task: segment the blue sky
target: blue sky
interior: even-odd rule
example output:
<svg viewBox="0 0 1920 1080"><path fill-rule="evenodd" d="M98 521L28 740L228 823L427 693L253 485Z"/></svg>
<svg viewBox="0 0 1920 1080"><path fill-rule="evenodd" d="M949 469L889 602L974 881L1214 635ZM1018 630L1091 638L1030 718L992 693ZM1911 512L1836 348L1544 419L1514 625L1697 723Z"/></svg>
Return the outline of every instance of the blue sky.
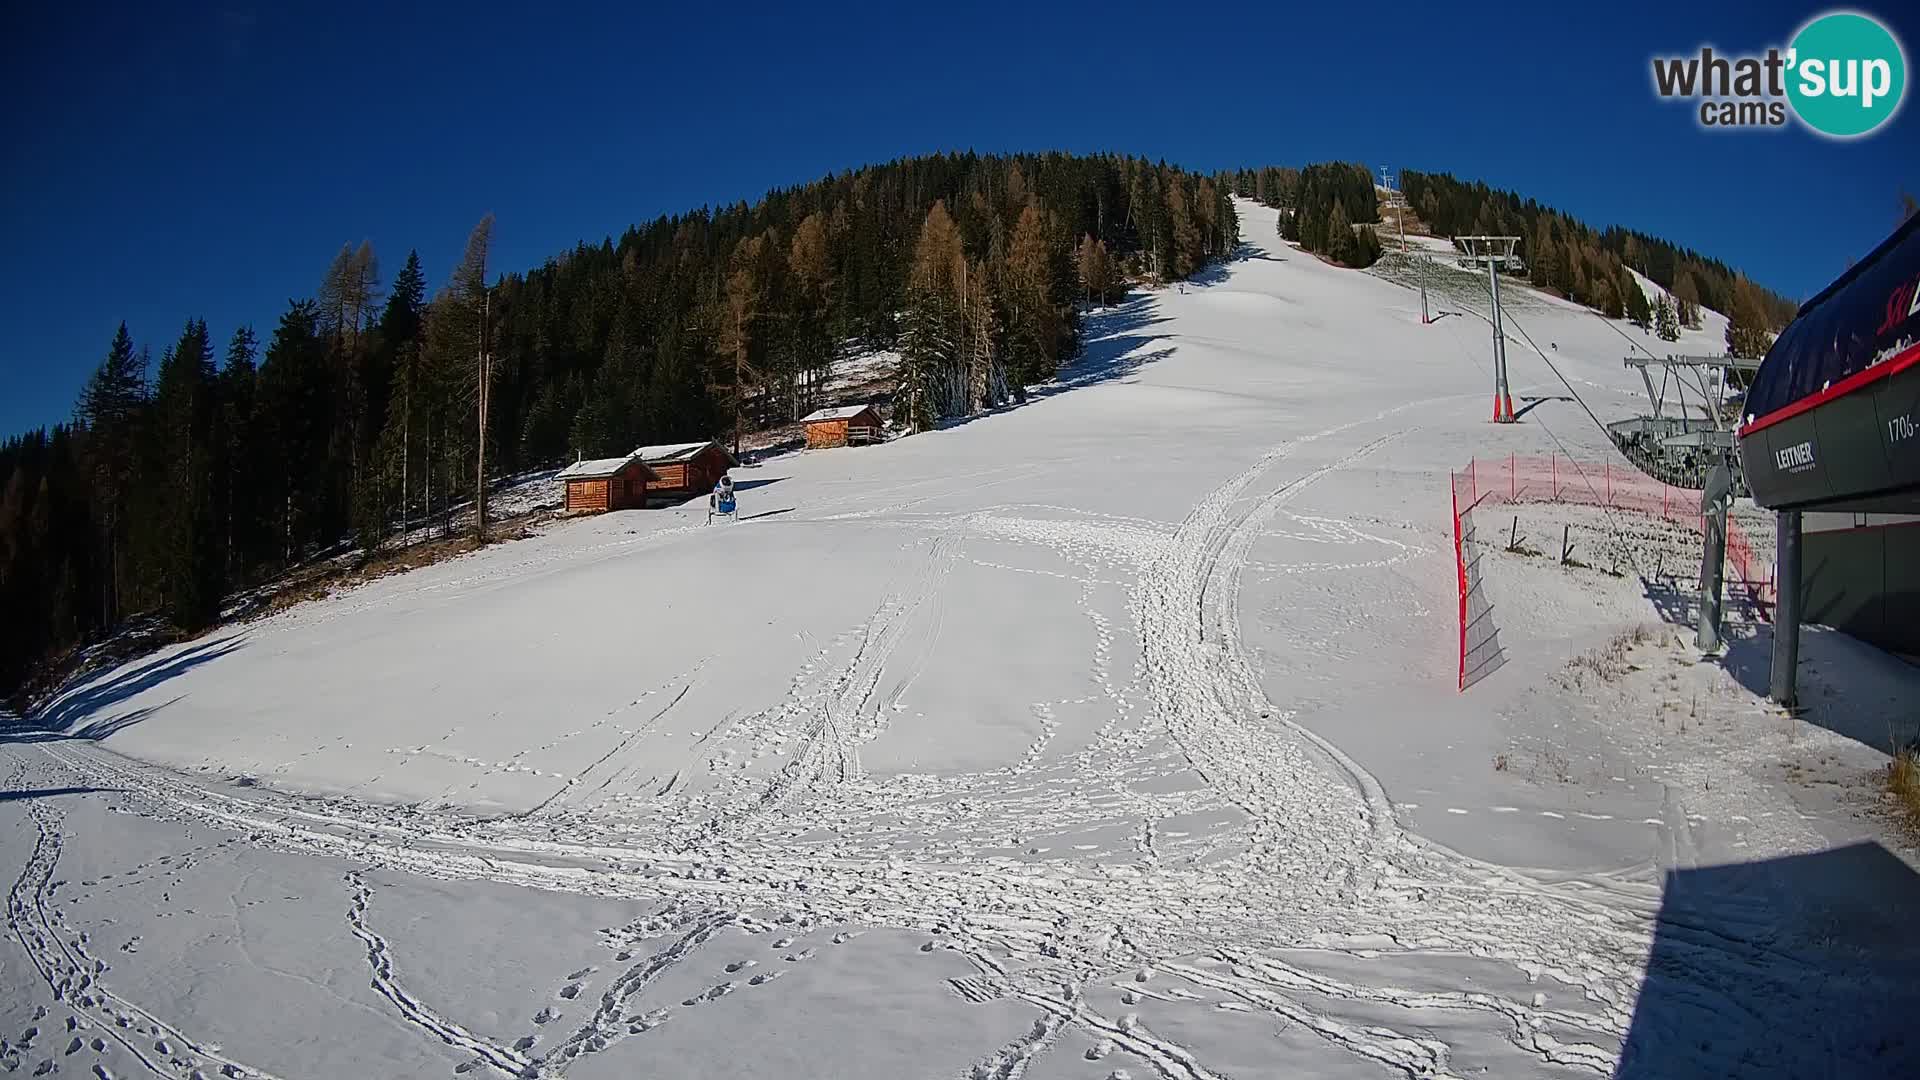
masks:
<svg viewBox="0 0 1920 1080"><path fill-rule="evenodd" d="M1 170L0 435L63 418L121 318L157 353L189 316L205 317L219 342L243 322L268 333L289 296L309 296L341 243L371 239L388 278L415 247L438 288L479 216L497 214L495 269L526 269L581 239L594 241L661 213L743 198L859 164L941 149L1128 151L1202 168L1344 159L1454 173L1523 192L1597 224L1622 223L1698 248L1795 297L1810 295L1892 229L1900 187L1920 190L1920 110L1911 105L1872 138L1839 144L1799 132L1715 133L1698 129L1687 107L1654 100L1650 56L1778 45L1823 5L1536 3L1450 14L1444 5L1329 5L1304 13L1281 4L920 6L558 5L472 1L444 14L410 4L246 4L34 5L12 12L0 49L6 167ZM1909 7L1866 6L1900 34L1913 60L1920 24Z"/></svg>

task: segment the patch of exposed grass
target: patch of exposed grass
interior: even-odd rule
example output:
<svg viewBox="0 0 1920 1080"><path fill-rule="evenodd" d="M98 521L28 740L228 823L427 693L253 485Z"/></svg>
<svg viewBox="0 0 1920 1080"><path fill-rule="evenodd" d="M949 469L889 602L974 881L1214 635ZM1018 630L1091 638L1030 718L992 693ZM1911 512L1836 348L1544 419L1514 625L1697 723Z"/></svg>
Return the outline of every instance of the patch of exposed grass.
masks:
<svg viewBox="0 0 1920 1080"><path fill-rule="evenodd" d="M1898 750L1886 769L1886 790L1893 799L1895 811L1910 830L1920 833L1920 751L1911 745Z"/></svg>
<svg viewBox="0 0 1920 1080"><path fill-rule="evenodd" d="M1577 656L1568 661L1566 669L1555 678L1564 689L1584 689L1589 680L1605 684L1614 682L1643 668L1631 660L1632 650L1653 640L1654 630L1644 623L1618 634L1601 649Z"/></svg>

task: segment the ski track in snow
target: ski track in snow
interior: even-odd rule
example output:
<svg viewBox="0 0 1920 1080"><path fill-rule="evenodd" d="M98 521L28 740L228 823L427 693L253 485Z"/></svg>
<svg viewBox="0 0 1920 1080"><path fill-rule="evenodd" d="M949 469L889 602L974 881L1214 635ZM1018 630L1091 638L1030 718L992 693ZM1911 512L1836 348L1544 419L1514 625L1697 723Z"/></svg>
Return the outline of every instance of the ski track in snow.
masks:
<svg viewBox="0 0 1920 1080"><path fill-rule="evenodd" d="M1256 946L1352 950L1348 940L1390 941L1409 953L1490 957L1570 986L1590 1008L1545 1014L1491 994L1450 996L1443 1005L1498 1015L1515 1046L1545 1061L1607 1071L1614 1053L1583 1041L1624 1035L1648 930L1578 893L1460 857L1405 833L1373 778L1264 697L1239 637L1238 584L1253 543L1310 486L1364 460L1401 432L1367 435L1402 410L1395 409L1288 441L1212 490L1172 532L1125 520L1032 517L1017 506L916 521L935 536L867 624L823 649L817 669L796 678L789 698L714 735L715 748L782 742L787 762L762 781L745 772L717 791L477 822L459 815L205 787L83 744L47 744L41 751L62 770L125 789L140 812L244 832L256 842L442 878L475 878L591 894L670 898L708 908L663 952L638 963L610 987L586 1023L544 1058L478 1037L400 988L390 947L367 923L369 888L359 870L351 874L350 927L366 946L375 986L409 1022L501 1073L548 1074L665 1019L624 1013L628 1000L742 910L798 910L811 918L925 930L982 965L1028 964L1021 986L1000 991L1046 1010L1035 1035L983 1058L981 1076L1016 1076L1071 1023L1169 1077L1214 1077L1193 1055L1135 1024L1096 1016L1070 989L1101 971L1148 960L1248 1006L1298 1022L1333 1045L1412 1075L1447 1075L1446 1045L1378 1025L1356 1025L1321 1016L1293 994L1328 995L1327 983L1246 976L1278 969L1249 955L1233 974L1208 973L1179 959ZM1092 669L1110 719L1071 754L1049 755L1054 703L1035 703L1042 734L1013 766L980 774L866 776L858 749L886 730L893 704L876 699L884 671L921 619L938 625L941 582L967 537L1034 544L1086 569L1081 598L1099 642ZM980 852L1013 847L1040 822L1058 836L1133 820L1130 860L1038 861ZM1124 684L1108 670L1115 627L1089 603L1098 580L1124 580L1138 668ZM1205 838L1154 828L1155 820L1237 810L1240 826ZM1316 543L1382 538L1321 519L1297 518ZM1431 996L1355 987L1335 997L1437 1008ZM1200 788L1148 795L1144 782L1189 770L1205 780ZM1321 448L1321 463L1300 469L1293 461Z"/></svg>
<svg viewBox="0 0 1920 1080"><path fill-rule="evenodd" d="M1415 523L1294 513L1291 504L1409 433L1403 414L1435 404L1428 397L1287 439L1215 485L1177 523L1019 501L943 513L940 500L1034 478L1041 467L1025 464L856 490L814 502L811 527L903 530L907 551L871 615L817 645L774 702L697 722L694 763L670 777L641 776L638 747L699 681L699 667L505 761L479 761L424 745L387 750L560 782L531 812L482 820L455 811L212 785L78 741L15 747L14 789L48 778L117 789L127 812L230 832L262 847L347 861L346 927L363 947L372 986L407 1023L499 1075L555 1076L690 1009L724 1009L816 954L796 937L826 926L898 928L927 936L922 951L950 950L977 970L946 985L961 1002L1023 1001L1038 1011L1030 1029L974 1062L976 1080L1015 1080L1074 1028L1094 1039L1094 1058L1117 1054L1168 1080L1224 1080L1226 1075L1134 1014L1103 1015L1087 992L1120 978L1122 1004L1211 1002L1217 1012L1287 1025L1339 1051L1409 1077L1453 1077L1452 1047L1424 1029L1431 1009L1479 1015L1529 1062L1608 1075L1643 980L1657 891L1600 875L1548 880L1474 860L1410 833L1372 775L1299 721L1311 702L1269 701L1241 633L1241 580L1247 575L1318 576L1343 587L1439 550L1390 535ZM600 984L584 963L552 997L528 1004L532 1030L508 1045L474 1032L403 985L404 952L377 931L373 870L659 902L657 914L601 934L619 966ZM956 772L869 772L862 750L892 734L943 630L956 570L1018 576L1073 597L1092 640L1085 689L1025 705L1032 735L998 767ZM61 846L60 817L43 799L28 801L39 841L9 896L8 925L58 1001L74 999L152 1075L190 1077L192 1067L263 1078L100 988L91 959L46 903ZM531 550L412 591L380 589L275 617L324 622L391 603L418 604L550 571ZM1498 962L1529 988L1549 983L1560 1006L1550 1009L1494 991L1436 992L1392 985L1393 973L1438 958ZM611 536L565 563L570 567L672 542L702 527L672 525L643 535ZM538 771L526 759L604 728L588 765L572 775ZM722 930L772 936L779 964L711 954ZM1330 977L1276 957L1281 950L1374 965L1375 982ZM674 971L711 971L708 988L673 1002L648 995ZM1256 543L1303 544L1325 556L1296 562L1254 561ZM161 1059L131 1042L119 1018L163 1035L172 1052ZM1325 651L1306 626L1280 629L1305 656ZM1341 1018L1343 1003L1374 1017L1405 1009L1405 1026ZM1704 942L1698 964L1722 947L1736 973L1741 944Z"/></svg>
<svg viewBox="0 0 1920 1080"><path fill-rule="evenodd" d="M78 1053L72 1045L99 1044L102 1036L117 1045L149 1075L187 1080L211 1075L275 1080L272 1074L225 1056L217 1047L197 1041L140 1006L112 991L100 981L109 966L89 952L83 936L68 926L48 900L65 839L61 829L63 817L43 799L29 802L27 813L38 834L33 851L7 896L7 927L45 983L55 1007L66 1007L75 1021L67 1029L76 1033L64 1057ZM27 767L16 756L9 787L23 790ZM48 1019L46 1036L51 1043L53 1022ZM96 1073L106 1067L96 1062Z"/></svg>

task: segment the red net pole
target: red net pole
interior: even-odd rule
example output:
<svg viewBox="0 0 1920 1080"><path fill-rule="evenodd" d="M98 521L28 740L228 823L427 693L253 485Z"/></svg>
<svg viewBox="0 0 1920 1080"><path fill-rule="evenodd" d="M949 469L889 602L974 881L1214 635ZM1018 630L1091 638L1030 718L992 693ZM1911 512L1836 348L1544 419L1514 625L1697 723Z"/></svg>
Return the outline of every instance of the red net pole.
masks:
<svg viewBox="0 0 1920 1080"><path fill-rule="evenodd" d="M1462 693L1465 688L1466 628L1467 595L1458 500L1458 485L1450 473L1450 485L1452 489L1453 517L1453 530L1456 559L1456 585L1458 600L1457 627L1457 652L1458 658L1457 687Z"/></svg>

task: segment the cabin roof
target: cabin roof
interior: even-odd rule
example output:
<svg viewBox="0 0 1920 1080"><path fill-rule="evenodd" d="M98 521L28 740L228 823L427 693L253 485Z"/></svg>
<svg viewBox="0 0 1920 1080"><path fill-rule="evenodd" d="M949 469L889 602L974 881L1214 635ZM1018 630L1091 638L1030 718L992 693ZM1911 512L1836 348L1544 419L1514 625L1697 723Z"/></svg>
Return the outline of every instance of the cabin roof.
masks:
<svg viewBox="0 0 1920 1080"><path fill-rule="evenodd" d="M871 410L872 406L867 404L859 404L818 410L802 418L801 423L805 424L810 423L849 419Z"/></svg>
<svg viewBox="0 0 1920 1080"><path fill-rule="evenodd" d="M632 454L621 457L582 460L577 461L559 472L556 478L563 481L607 478L617 474L638 458L639 454Z"/></svg>
<svg viewBox="0 0 1920 1080"><path fill-rule="evenodd" d="M668 464L689 461L707 448L718 446L712 440L677 444L666 444L640 447L633 454L649 464Z"/></svg>

